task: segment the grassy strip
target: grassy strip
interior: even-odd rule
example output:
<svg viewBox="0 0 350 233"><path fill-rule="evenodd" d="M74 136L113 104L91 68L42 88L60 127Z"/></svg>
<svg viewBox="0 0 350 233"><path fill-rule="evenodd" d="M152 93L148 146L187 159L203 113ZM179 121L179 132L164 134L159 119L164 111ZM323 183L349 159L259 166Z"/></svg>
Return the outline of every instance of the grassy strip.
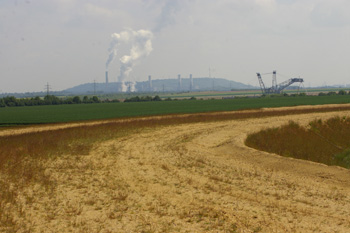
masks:
<svg viewBox="0 0 350 233"><path fill-rule="evenodd" d="M246 145L257 149L272 153L275 153L284 156L313 161L330 165L338 165L346 168L350 168L350 118L346 118L334 117L326 121L318 120L310 122L308 128L302 127L294 122L290 122L286 125L276 128L271 128L260 131L260 132L248 135L246 141Z"/></svg>
<svg viewBox="0 0 350 233"><path fill-rule="evenodd" d="M161 101L134 103L112 103L90 104L68 105L44 106L0 108L0 125L33 124L80 121L85 120L107 119L129 117L158 115L162 115L180 113L192 113L211 112L228 111L265 108L286 106L309 105L335 104L344 103L350 103L350 96L346 95L342 96L313 96L261 98L242 98L218 100L174 101Z"/></svg>

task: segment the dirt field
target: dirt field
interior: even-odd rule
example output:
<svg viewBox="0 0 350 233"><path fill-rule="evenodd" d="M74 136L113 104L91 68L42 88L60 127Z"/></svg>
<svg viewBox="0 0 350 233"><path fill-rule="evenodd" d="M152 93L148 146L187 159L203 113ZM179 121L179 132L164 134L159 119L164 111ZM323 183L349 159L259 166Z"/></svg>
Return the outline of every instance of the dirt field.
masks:
<svg viewBox="0 0 350 233"><path fill-rule="evenodd" d="M291 120L304 124L317 118L325 119L335 116L350 116L350 111L345 112L309 114L208 123L197 123L148 129L134 135L116 140L111 140L95 146L92 152L87 155L67 155L48 162L46 172L57 181L57 189L50 194L36 186L26 189L20 200L23 214L17 216L16 223L20 230L38 232L234 232L350 232L350 171L344 168L332 167L311 162L282 157L246 147L244 141L247 134L263 128L282 125ZM46 129L37 127L32 129L1 131L2 135Z"/></svg>

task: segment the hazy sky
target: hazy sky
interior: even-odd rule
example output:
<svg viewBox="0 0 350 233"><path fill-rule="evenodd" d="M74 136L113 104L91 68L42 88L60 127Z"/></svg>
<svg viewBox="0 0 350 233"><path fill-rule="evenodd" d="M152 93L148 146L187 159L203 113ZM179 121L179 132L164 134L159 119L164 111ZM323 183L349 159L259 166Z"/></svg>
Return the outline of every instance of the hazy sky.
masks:
<svg viewBox="0 0 350 233"><path fill-rule="evenodd" d="M306 86L313 85L350 84L350 0L183 0L0 0L0 92L21 92L42 91L48 81L53 90L61 90L85 82L105 82L105 69L112 33L119 33L124 30L148 30L152 32L152 50L149 54L138 59L127 80L143 81L151 74L153 79L176 78L178 73L187 78L191 72L194 77L207 77L211 66L211 77L218 77L258 86L256 72L266 73L275 70L287 77L277 75L278 83L290 77L299 77L304 78ZM118 47L117 56L109 67L110 81L116 81L119 74L121 56L128 55L131 44L123 43ZM271 86L271 76L262 76L267 86Z"/></svg>

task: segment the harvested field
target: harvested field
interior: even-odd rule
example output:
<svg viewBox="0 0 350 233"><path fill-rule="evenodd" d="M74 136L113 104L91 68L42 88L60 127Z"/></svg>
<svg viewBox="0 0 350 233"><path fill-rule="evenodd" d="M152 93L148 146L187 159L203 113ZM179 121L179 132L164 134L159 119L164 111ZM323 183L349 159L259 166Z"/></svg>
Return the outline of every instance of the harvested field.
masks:
<svg viewBox="0 0 350 233"><path fill-rule="evenodd" d="M350 116L350 111L300 114L216 122L194 123L148 128L128 136L95 144L93 149L87 154L64 155L45 162L46 169L45 174L55 181L55 189L46 190L35 184L29 184L16 198L16 204L5 206L0 216L3 220L8 216L8 226L0 226L0 231L65 232L251 232L350 232L350 170L338 167L332 167L312 162L283 157L247 147L244 143L247 134L269 127L275 127L286 124L290 119L302 125L316 119L326 119L336 116ZM31 127L0 131L2 135L17 134L48 129L54 130L56 126ZM10 184L13 190L16 184ZM56 127L73 127L60 125Z"/></svg>

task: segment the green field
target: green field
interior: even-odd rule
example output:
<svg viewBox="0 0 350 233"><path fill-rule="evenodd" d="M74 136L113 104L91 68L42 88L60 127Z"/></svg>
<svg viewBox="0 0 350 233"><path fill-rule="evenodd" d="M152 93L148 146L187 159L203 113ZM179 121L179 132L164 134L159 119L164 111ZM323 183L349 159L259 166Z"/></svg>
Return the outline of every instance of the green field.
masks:
<svg viewBox="0 0 350 233"><path fill-rule="evenodd" d="M86 120L104 119L141 116L158 115L180 113L192 113L239 110L287 106L308 105L333 104L340 103L350 103L350 95L336 96L311 96L289 97L257 98L241 98L218 100L193 100L171 101L140 102L130 103L111 103L89 104L58 105L23 107L10 107L0 108L0 125L4 126L8 125L31 124L66 122Z"/></svg>

